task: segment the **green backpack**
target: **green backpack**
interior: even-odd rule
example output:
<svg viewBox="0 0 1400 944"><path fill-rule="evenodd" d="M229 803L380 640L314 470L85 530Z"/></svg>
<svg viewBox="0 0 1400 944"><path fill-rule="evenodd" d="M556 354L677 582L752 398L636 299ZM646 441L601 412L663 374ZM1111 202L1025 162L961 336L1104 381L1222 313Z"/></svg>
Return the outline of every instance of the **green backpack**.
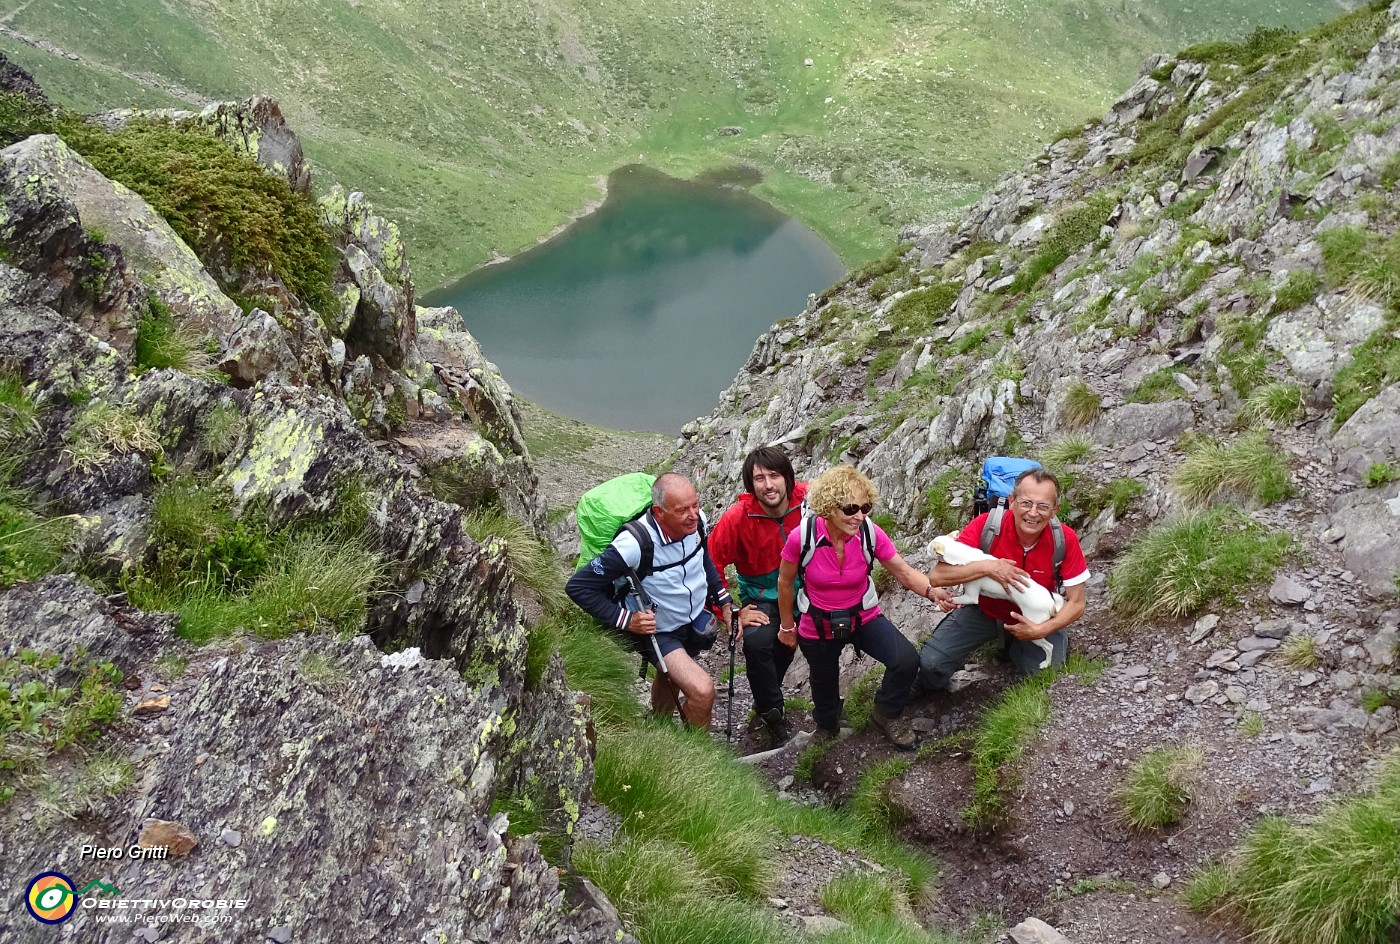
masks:
<svg viewBox="0 0 1400 944"><path fill-rule="evenodd" d="M644 513L651 505L651 489L656 479L643 471L621 475L606 481L585 492L578 501L575 514L580 536L580 554L577 567L581 568L605 550L624 525Z"/></svg>

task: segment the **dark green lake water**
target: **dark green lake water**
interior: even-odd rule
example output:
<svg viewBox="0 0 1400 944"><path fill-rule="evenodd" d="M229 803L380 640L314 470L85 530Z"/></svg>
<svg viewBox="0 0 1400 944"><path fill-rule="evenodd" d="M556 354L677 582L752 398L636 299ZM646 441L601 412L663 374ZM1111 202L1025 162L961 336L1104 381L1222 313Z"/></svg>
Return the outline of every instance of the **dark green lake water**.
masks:
<svg viewBox="0 0 1400 944"><path fill-rule="evenodd" d="M505 263L480 269L455 285L429 296L423 304L455 306L487 354L518 394L562 414L607 427L675 433L689 420L710 412L751 351L754 340L776 320L800 312L808 295L836 281L845 271L836 254L810 230L742 190L710 183L677 180L638 165L611 174L606 204L556 238Z"/></svg>

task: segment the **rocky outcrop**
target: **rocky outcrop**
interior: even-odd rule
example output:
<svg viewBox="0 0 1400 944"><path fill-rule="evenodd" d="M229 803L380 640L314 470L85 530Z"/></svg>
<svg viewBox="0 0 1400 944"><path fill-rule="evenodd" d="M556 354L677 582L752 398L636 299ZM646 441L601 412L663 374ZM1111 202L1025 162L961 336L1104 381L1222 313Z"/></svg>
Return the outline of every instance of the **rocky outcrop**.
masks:
<svg viewBox="0 0 1400 944"><path fill-rule="evenodd" d="M200 650L177 638L175 616L139 611L61 575L0 590L0 658L28 649L113 663L127 676L123 706L101 747L134 768L134 782L75 818L25 816L26 802L0 803L0 845L21 872L68 867L89 874L66 850L175 836L186 853L159 865L126 859L102 877L149 898L191 893L245 901L238 933L315 942L347 934L362 939L567 941L628 940L603 896L559 862L546 864L532 840L511 836L492 803L515 793L531 799L549 828L567 838L589 796L593 767L585 701L568 690L556 656L526 680L527 631L503 541L476 542L463 525L477 506L502 507L542 533L546 513L509 389L449 308L431 313L431 336L420 343L411 275L395 225L375 215L359 193L332 192L321 212L341 264L343 314L315 312L271 276L251 286L260 304L235 305L191 248L139 196L104 177L54 134L15 142L0 159L0 372L33 406L14 479L72 531L70 564L110 589L139 587L165 559L158 503L195 484L249 532L285 536L313 526L358 549L376 578L367 602L330 635L320 614L263 613L238 625L284 640L246 638ZM275 105L257 100L194 117L306 191L305 164ZM140 335L157 315L189 348L177 367L152 365ZM75 919L98 939L116 938L86 917ZM216 929L191 930L192 939L222 939ZM211 568L190 581L219 580Z"/></svg>
<svg viewBox="0 0 1400 944"><path fill-rule="evenodd" d="M301 638L198 651L171 637L172 619L109 603L68 576L13 588L0 596L7 646L44 652L85 651L94 661L114 663L125 675L124 722L105 746L134 758L135 795L109 800L82 822L42 817L22 844L7 842L15 875L30 875L57 867L85 877L99 876L127 897L164 900L189 896L247 903L230 911L242 933L302 940L341 938L583 942L624 938L614 917L568 902L558 876L530 839L510 839L505 815L489 815L517 729L517 714L499 687L468 685L449 662L423 658L413 650L386 657L363 637L347 641ZM83 845L130 848L154 820L173 824L190 850L161 861L80 862L75 852ZM96 940L127 939L131 929L108 930L93 911L81 911L67 926ZM189 661L176 677L163 680L153 663L161 653ZM226 940L228 930L215 925L181 934L187 940ZM11 804L0 822L19 818Z"/></svg>
<svg viewBox="0 0 1400 944"><path fill-rule="evenodd" d="M762 336L715 412L685 427L680 465L693 471L712 507L728 502L745 452L763 443L784 445L804 476L848 460L871 476L913 562L927 563L921 547L936 533L935 506L967 516L967 494L982 456L1003 453L1036 455L1059 438L1084 436L1094 449L1071 469L1081 484L1133 478L1144 491L1125 513L1071 511L1071 521L1106 561L1143 525L1181 506L1170 481L1195 435L1231 440L1245 428L1263 431L1289 462L1302 500L1284 514L1256 508L1255 518L1288 530L1329 561L1343 595L1391 599L1400 565L1392 550L1397 501L1394 483L1365 488L1362 479L1375 464L1397 465L1394 287L1381 264L1358 279L1345 256L1372 253L1395 232L1390 196L1400 155L1400 9L1352 13L1347 57L1314 38L1245 69L1157 56L1103 119L1049 146L1022 171L1006 175L955 223L906 227L910 242L876 283L859 276L833 288ZM1272 392L1284 401L1279 416L1268 415L1263 398ZM1337 409L1345 381L1349 404Z"/></svg>

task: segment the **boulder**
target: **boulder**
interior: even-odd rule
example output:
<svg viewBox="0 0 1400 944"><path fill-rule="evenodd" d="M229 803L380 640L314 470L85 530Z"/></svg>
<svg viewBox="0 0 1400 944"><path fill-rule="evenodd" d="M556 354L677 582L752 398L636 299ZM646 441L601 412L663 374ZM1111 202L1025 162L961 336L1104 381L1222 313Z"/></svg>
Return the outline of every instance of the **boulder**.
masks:
<svg viewBox="0 0 1400 944"><path fill-rule="evenodd" d="M4 198L8 220L34 218L39 209L31 204L31 193L57 213L73 215L82 231L101 234L100 242L120 247L125 265L149 289L150 295L167 305L177 320L204 334L218 336L234 329L245 319L240 309L223 293L192 250L143 199L124 186L108 179L54 135L39 135L14 144L0 155L5 181L39 178L40 184L16 188L6 185Z"/></svg>
<svg viewBox="0 0 1400 944"><path fill-rule="evenodd" d="M1178 400L1158 403L1129 403L1108 411L1090 429L1091 438L1107 446L1123 446L1145 440L1172 439L1193 426L1195 416L1189 403Z"/></svg>
<svg viewBox="0 0 1400 944"><path fill-rule="evenodd" d="M1392 384L1360 407L1332 437L1331 447L1336 456L1336 470L1360 482L1373 464L1387 464L1400 469L1400 384Z"/></svg>
<svg viewBox="0 0 1400 944"><path fill-rule="evenodd" d="M513 942L631 941L610 909L581 895L568 901L558 873L531 840L508 837L506 815L491 815L490 806L524 753L539 767L591 770L577 703L562 701L546 726L537 710L523 742L516 710L521 690L469 684L449 662L422 660L408 667L390 666L366 638L296 637L274 642L252 639L222 651L182 650L190 666L168 685L169 708L149 720L132 712L139 693L127 694L121 722L102 733L100 749L131 760L140 789L100 799L94 811L81 818L0 818L0 834L17 874L34 874L54 867L53 851L135 843L170 846L172 854L159 862L127 857L105 863L105 880L159 900L190 895L247 902L233 911L235 928L285 928L287 940L471 940ZM114 662L132 684L152 676L158 652L177 646L171 618L114 606L69 576L18 586L0 594L0 623L14 646L69 654L81 646L94 660ZM80 909L68 925L80 936L101 936L93 913ZM336 889L330 923L326 896L305 894L311 888ZM577 813L581 796L553 794ZM353 863L356 882L346 883L346 863Z"/></svg>

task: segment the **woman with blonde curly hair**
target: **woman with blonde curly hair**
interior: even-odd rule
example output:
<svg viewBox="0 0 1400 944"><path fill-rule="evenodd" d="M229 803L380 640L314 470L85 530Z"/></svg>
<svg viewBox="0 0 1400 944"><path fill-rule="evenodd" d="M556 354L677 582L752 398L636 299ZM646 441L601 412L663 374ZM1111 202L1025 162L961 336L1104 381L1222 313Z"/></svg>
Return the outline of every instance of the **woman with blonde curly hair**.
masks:
<svg viewBox="0 0 1400 944"><path fill-rule="evenodd" d="M779 642L800 647L809 664L817 737L834 737L839 731L842 703L839 684L839 656L847 643L887 666L871 720L897 749L913 750L917 737L902 714L919 665L917 650L880 611L873 579L873 564L877 559L901 585L949 610L952 606L949 592L932 586L927 576L905 562L886 533L869 518L879 494L873 483L853 466L839 465L822 474L809 488L806 502L813 515L789 536L783 549L778 584L780 621Z"/></svg>

